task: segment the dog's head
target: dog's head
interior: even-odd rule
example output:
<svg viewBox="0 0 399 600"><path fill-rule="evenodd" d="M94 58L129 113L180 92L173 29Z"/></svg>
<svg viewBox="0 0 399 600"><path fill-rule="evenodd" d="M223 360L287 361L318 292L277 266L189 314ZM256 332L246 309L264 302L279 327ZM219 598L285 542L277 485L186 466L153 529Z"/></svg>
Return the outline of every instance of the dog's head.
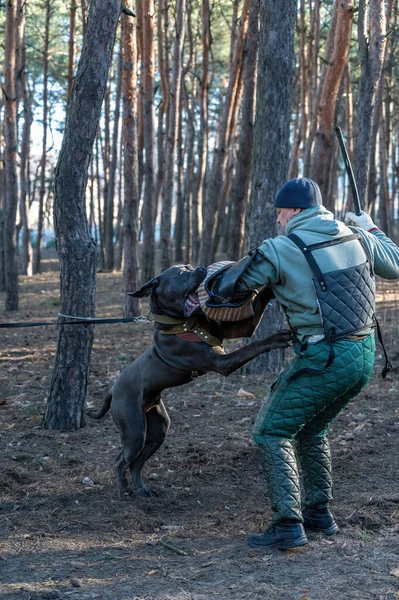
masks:
<svg viewBox="0 0 399 600"><path fill-rule="evenodd" d="M176 318L188 317L200 309L198 297L195 292L198 286L204 279L207 271L205 267L199 267L194 269L191 265L174 265L159 275L143 285L140 289L127 294L135 297L141 298L145 296L150 296L150 310L155 314L161 314Z"/></svg>

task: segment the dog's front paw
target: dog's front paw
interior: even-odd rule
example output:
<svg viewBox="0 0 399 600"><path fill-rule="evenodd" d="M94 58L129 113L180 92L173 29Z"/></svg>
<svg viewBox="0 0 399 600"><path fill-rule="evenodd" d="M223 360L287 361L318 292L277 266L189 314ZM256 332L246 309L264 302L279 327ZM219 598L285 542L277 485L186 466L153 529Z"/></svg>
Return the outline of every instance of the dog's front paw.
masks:
<svg viewBox="0 0 399 600"><path fill-rule="evenodd" d="M290 330L280 330L269 337L265 340L271 349L281 348L285 348L289 347L289 342L292 341L292 334Z"/></svg>

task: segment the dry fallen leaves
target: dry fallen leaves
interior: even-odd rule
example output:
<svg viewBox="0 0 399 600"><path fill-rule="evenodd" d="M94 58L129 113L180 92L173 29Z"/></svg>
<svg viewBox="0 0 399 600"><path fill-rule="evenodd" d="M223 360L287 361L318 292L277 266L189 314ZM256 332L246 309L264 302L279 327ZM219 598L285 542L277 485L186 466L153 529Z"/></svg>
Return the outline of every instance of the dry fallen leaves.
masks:
<svg viewBox="0 0 399 600"><path fill-rule="evenodd" d="M399 568L395 567L392 567L390 570L390 575L394 575L392 576L399 578Z"/></svg>

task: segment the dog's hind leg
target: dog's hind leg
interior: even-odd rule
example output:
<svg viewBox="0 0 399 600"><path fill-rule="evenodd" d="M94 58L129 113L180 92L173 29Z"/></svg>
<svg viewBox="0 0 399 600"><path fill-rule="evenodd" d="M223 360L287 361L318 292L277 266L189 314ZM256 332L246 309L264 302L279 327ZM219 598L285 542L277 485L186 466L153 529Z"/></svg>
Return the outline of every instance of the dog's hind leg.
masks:
<svg viewBox="0 0 399 600"><path fill-rule="evenodd" d="M126 475L126 471L128 467L128 464L125 459L123 448L116 458L114 462L114 466L115 470L117 487L118 491L122 493L129 491L129 484Z"/></svg>
<svg viewBox="0 0 399 600"><path fill-rule="evenodd" d="M126 402L123 397L118 397L118 402L113 403L112 410L113 417L121 435L122 450L116 458L114 463L117 487L120 492L125 492L129 491L129 485L126 476L126 472L138 457L144 448L146 436L146 419L144 411L137 404L130 401L130 396Z"/></svg>
<svg viewBox="0 0 399 600"><path fill-rule="evenodd" d="M135 482L141 495L146 496L157 495L157 493L149 488L143 481L141 472L145 463L158 449L162 444L168 431L170 423L170 419L162 401L160 400L159 404L155 406L145 413L146 419L146 434L145 443L141 453L137 457L130 465L130 470L133 481Z"/></svg>

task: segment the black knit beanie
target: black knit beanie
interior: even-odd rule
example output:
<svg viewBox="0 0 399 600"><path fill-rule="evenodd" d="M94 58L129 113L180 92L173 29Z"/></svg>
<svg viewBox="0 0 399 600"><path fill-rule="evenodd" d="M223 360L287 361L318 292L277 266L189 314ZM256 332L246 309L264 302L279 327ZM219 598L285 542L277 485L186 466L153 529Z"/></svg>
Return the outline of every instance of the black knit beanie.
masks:
<svg viewBox="0 0 399 600"><path fill-rule="evenodd" d="M304 178L294 178L285 183L277 193L274 206L277 208L299 208L304 209L313 207L322 204L322 198L320 189L317 183L311 179L306 177Z"/></svg>

